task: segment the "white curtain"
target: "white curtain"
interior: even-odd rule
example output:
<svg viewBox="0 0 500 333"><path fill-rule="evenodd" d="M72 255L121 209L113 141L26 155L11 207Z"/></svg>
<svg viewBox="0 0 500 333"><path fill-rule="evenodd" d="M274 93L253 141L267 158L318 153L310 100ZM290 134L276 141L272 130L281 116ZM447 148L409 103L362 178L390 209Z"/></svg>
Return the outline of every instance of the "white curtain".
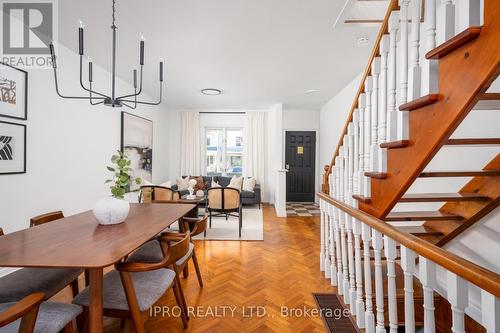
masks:
<svg viewBox="0 0 500 333"><path fill-rule="evenodd" d="M265 129L264 124L265 116L265 112L247 112L245 117L246 119L246 124L244 134L244 138L243 175L246 177L254 177L261 187L262 192L265 188L264 184L265 178Z"/></svg>
<svg viewBox="0 0 500 333"><path fill-rule="evenodd" d="M181 175L190 176L188 175L195 176L201 175L201 162L200 158L201 154L200 141L200 129L199 112L182 112L181 119L182 117L181 132Z"/></svg>

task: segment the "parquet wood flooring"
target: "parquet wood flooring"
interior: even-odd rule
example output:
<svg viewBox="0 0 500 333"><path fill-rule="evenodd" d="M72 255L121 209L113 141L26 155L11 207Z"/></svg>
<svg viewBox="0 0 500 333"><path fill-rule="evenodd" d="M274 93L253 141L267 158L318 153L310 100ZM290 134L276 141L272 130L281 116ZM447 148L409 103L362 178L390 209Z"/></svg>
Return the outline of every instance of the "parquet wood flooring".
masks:
<svg viewBox="0 0 500 333"><path fill-rule="evenodd" d="M196 251L205 284L204 288L199 288L194 268L190 262L190 274L187 279L181 278L188 306L193 306L195 311L201 311L200 316L191 315L188 329L183 330L180 318L160 315L149 319L145 325L147 332L161 333L174 332L294 332L325 332L322 319L316 316L297 316L300 310L317 308L312 293L328 293L336 291L319 271L319 217L299 217L277 218L273 206L264 205L264 241L196 241ZM120 332L119 320L105 318L105 333ZM158 304L166 306L171 309L176 303L170 290ZM70 290L65 290L55 299L70 301ZM282 306L295 311L294 316L282 316L281 310ZM232 307L226 308L226 315L222 316L223 306ZM233 316L230 309L234 309Z"/></svg>

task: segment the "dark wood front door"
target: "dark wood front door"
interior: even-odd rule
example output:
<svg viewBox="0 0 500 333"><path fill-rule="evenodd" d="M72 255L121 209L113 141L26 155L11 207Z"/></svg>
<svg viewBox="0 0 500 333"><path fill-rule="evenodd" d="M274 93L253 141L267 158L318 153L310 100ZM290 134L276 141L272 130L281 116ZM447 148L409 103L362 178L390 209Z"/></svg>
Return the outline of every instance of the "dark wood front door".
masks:
<svg viewBox="0 0 500 333"><path fill-rule="evenodd" d="M316 133L313 131L287 131L285 143L286 149L285 158L286 168L288 168L286 190L286 199L290 202L314 202L315 193L315 171Z"/></svg>

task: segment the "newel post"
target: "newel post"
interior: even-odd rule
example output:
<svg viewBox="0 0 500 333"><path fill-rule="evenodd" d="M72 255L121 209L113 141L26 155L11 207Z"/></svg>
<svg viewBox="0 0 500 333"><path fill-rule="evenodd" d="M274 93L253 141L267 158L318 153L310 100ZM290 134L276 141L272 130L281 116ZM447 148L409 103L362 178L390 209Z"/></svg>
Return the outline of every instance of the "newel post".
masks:
<svg viewBox="0 0 500 333"><path fill-rule="evenodd" d="M322 192L326 194L329 194L330 192L329 177L330 173L330 167L328 164L324 166L324 170L322 188Z"/></svg>

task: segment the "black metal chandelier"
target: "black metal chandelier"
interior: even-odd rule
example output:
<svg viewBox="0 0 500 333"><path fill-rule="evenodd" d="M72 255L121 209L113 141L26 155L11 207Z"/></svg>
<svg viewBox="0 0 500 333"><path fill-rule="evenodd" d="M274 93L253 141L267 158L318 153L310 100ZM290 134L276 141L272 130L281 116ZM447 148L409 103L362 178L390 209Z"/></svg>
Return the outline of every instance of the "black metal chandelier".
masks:
<svg viewBox="0 0 500 333"><path fill-rule="evenodd" d="M49 45L55 82L55 88L58 95L63 98L88 100L92 106L102 104L112 107L118 107L125 106L132 109L136 108L138 104L155 105L159 105L162 100L163 72L163 60L159 64L159 79L160 85L159 98L158 102L152 102L138 101L137 98L142 92L143 84L144 48L144 39L141 35L140 46L140 68L139 89L137 83L137 69L133 68L133 77L134 93L121 96L116 96L116 33L117 27L115 23L115 0L112 0L112 23L111 27L112 31L112 82L111 93L109 96L92 89L93 75L93 62L89 59L88 67L88 77L89 85L87 88L83 83L82 73L84 49L84 27L81 21L78 29L79 35L80 74L80 86L89 93L89 96L65 96L60 93L57 78L57 68L56 57L53 43Z"/></svg>

